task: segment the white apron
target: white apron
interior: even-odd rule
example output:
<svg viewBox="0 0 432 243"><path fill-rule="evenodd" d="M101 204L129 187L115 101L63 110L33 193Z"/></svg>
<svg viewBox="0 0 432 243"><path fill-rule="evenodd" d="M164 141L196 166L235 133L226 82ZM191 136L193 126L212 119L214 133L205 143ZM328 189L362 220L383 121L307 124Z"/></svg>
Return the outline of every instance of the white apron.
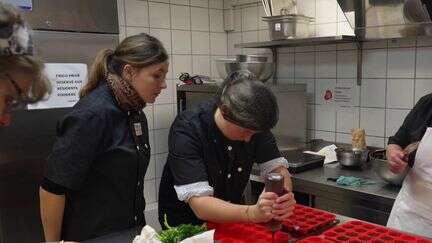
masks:
<svg viewBox="0 0 432 243"><path fill-rule="evenodd" d="M420 143L416 154L414 166L407 175L404 181L401 189L395 201L388 221L387 226L400 230L427 237L432 238L432 128L428 127Z"/></svg>

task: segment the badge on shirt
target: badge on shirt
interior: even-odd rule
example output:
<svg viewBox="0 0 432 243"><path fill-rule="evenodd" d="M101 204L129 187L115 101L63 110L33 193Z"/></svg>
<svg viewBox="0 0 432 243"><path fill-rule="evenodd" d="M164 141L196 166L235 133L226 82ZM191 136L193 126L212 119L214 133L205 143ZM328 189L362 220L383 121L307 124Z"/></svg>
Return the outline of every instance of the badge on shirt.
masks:
<svg viewBox="0 0 432 243"><path fill-rule="evenodd" d="M136 136L141 136L143 134L142 130L141 123L134 123L134 127Z"/></svg>

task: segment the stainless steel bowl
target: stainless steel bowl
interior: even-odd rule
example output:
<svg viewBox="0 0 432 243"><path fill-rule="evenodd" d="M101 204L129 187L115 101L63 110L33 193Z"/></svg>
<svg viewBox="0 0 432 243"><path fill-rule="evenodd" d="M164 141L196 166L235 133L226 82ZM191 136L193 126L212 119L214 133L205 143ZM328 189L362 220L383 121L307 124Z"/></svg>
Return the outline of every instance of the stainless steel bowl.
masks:
<svg viewBox="0 0 432 243"><path fill-rule="evenodd" d="M237 55L236 58L237 62L268 62L268 58L267 56L255 55Z"/></svg>
<svg viewBox="0 0 432 243"><path fill-rule="evenodd" d="M338 148L334 151L336 151L337 158L339 163L344 166L349 167L359 167L368 160L368 150L356 150L345 148Z"/></svg>
<svg viewBox="0 0 432 243"><path fill-rule="evenodd" d="M241 70L245 70L249 71L255 75L260 81L265 82L270 79L273 74L274 70L274 63L268 62L240 62L224 59L226 60L216 60L216 66L220 77L224 79L231 73L237 71Z"/></svg>
<svg viewBox="0 0 432 243"><path fill-rule="evenodd" d="M370 157L373 169L377 175L385 181L391 184L400 186L409 171L409 166L406 167L405 170L398 174L396 174L390 171L387 161L386 156L386 151L384 150L378 150L372 153L371 153Z"/></svg>

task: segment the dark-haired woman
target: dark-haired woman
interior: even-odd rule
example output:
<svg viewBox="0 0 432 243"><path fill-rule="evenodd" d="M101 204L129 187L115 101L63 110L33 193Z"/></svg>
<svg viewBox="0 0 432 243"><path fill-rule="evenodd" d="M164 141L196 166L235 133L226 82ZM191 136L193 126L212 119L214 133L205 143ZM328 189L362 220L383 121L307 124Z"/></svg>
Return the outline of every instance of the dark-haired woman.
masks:
<svg viewBox="0 0 432 243"><path fill-rule="evenodd" d="M88 83L84 86L80 93L81 99L59 123L57 129L57 139L48 158L46 174L40 189L40 201L41 215L46 241L56 241L61 240L80 241L131 228L145 225L144 211L145 205L143 193L143 180L150 158L150 151L147 120L142 110L147 103L153 103L162 90L166 88L165 76L168 71L168 56L160 41L146 34L140 34L126 38L113 50L104 50L99 53L92 67Z"/></svg>
<svg viewBox="0 0 432 243"><path fill-rule="evenodd" d="M290 175L287 169L287 162L280 154L275 139L270 131L276 124L278 120L278 108L275 96L263 83L256 80L248 73L241 72L232 74L226 80L220 91L215 99L201 104L195 108L179 114L172 125L169 136L169 153L160 183L159 200L159 220L163 226L165 215L170 226L188 223L195 224L200 224L204 221L223 222L265 222L271 219L282 220L291 215L295 201L293 195ZM289 193L279 197L275 193L263 192L255 205L242 205L242 194L249 179L252 166L254 162L259 164L262 176L266 176L269 172L278 172L284 176L285 188Z"/></svg>

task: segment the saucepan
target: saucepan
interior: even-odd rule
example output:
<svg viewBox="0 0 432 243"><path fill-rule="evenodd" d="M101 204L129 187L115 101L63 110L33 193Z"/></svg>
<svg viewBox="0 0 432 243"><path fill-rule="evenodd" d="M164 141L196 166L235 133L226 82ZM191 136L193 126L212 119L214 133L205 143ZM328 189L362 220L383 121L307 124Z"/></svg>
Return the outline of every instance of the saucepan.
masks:
<svg viewBox="0 0 432 243"><path fill-rule="evenodd" d="M369 151L366 149L360 149L344 148L340 147L335 150L336 152L337 157L338 161L342 166L349 167L359 167L368 160L368 155Z"/></svg>

